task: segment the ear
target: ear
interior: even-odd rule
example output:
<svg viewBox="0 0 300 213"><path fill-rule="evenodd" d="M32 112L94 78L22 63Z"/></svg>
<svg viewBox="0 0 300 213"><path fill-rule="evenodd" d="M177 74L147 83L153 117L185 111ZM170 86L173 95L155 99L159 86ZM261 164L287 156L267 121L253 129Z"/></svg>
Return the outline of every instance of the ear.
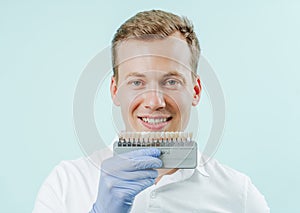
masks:
<svg viewBox="0 0 300 213"><path fill-rule="evenodd" d="M197 74L197 76L194 83L193 92L193 97L192 106L196 106L199 103L202 89L201 84L200 78Z"/></svg>
<svg viewBox="0 0 300 213"><path fill-rule="evenodd" d="M116 106L120 106L120 103L118 99L117 93L118 91L117 82L114 76L111 79L110 89L111 95L111 97L113 102Z"/></svg>

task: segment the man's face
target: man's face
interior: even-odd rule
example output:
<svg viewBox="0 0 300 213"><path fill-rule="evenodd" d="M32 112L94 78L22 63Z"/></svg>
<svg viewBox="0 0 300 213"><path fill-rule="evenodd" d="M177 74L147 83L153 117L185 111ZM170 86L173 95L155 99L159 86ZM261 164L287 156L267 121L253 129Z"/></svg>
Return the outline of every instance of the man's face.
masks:
<svg viewBox="0 0 300 213"><path fill-rule="evenodd" d="M131 39L119 45L117 52L118 70L118 83L113 77L111 83L111 93L114 103L121 108L124 123L127 131L181 131L185 129L189 120L191 107L197 105L199 101L201 89L199 78L192 79L190 64L191 54L187 43L183 40L179 34L175 33L174 35L162 40L158 40L144 41Z"/></svg>

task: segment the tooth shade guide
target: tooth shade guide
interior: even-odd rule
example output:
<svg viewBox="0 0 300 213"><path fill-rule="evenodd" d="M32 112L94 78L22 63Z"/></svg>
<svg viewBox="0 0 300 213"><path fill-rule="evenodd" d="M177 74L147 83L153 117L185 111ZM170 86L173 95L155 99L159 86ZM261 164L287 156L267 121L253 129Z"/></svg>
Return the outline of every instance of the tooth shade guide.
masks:
<svg viewBox="0 0 300 213"><path fill-rule="evenodd" d="M197 165L197 143L192 140L192 134L185 132L122 132L119 136L119 141L114 142L114 155L120 154L131 151L141 149L152 147L157 147L162 153L159 158L162 160L163 164L161 168L195 168Z"/></svg>
<svg viewBox="0 0 300 213"><path fill-rule="evenodd" d="M190 142L193 141L193 136L192 132L121 132L118 134L119 138L119 145L123 145L130 146L162 146L162 144L175 145L186 145Z"/></svg>

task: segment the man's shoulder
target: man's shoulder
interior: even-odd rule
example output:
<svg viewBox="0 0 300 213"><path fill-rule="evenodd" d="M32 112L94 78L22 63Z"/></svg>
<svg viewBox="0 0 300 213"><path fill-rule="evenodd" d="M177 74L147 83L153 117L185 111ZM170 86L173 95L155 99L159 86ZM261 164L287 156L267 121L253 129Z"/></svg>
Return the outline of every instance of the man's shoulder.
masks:
<svg viewBox="0 0 300 213"><path fill-rule="evenodd" d="M226 165L222 164L218 161L214 159L212 159L204 166L206 171L209 175L208 181L210 186L213 188L214 193L218 193L222 195L222 192L225 192L227 198L232 200L228 202L234 202L239 200L244 204L243 208L248 212L270 212L269 208L266 202L265 198L259 191L252 182L249 176Z"/></svg>
<svg viewBox="0 0 300 213"><path fill-rule="evenodd" d="M216 187L224 190L227 189L231 191L232 192L244 194L247 189L248 186L251 181L249 177L245 174L219 162L219 161L215 159L211 159L202 167L204 168L198 167L198 172L199 170L202 175L204 173L200 171L205 171L207 179L207 180L210 184L209 185L213 187L216 186Z"/></svg>
<svg viewBox="0 0 300 213"><path fill-rule="evenodd" d="M65 160L60 162L52 171L48 176L40 188L38 196L36 201L35 208L34 212L50 212L49 206L55 209L67 209L66 212L87 212L90 207L94 201L97 194L97 189L99 178L99 167L88 157L83 157L73 160Z"/></svg>
<svg viewBox="0 0 300 213"><path fill-rule="evenodd" d="M85 157L83 157L73 160L65 160L61 161L58 165L56 165L49 175L45 181L45 183L54 184L60 183L59 185L63 186L72 184L81 180L92 179L97 177L99 171L96 166L92 164L92 162Z"/></svg>
<svg viewBox="0 0 300 213"><path fill-rule="evenodd" d="M208 174L211 176L221 177L227 179L248 179L249 177L245 174L229 166L219 162L219 161L213 158L206 163L204 167Z"/></svg>

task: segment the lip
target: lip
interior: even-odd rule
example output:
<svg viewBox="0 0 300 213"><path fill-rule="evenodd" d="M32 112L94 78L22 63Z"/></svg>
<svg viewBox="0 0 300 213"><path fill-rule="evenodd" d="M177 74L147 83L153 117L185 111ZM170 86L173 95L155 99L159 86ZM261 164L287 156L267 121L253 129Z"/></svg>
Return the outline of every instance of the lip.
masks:
<svg viewBox="0 0 300 213"><path fill-rule="evenodd" d="M164 129L169 123L172 119L172 117L170 116L138 116L139 123L148 129L149 129L153 131L158 131ZM142 120L142 118L150 118L155 119L164 118L168 119L164 122L163 122L156 124L151 124Z"/></svg>

